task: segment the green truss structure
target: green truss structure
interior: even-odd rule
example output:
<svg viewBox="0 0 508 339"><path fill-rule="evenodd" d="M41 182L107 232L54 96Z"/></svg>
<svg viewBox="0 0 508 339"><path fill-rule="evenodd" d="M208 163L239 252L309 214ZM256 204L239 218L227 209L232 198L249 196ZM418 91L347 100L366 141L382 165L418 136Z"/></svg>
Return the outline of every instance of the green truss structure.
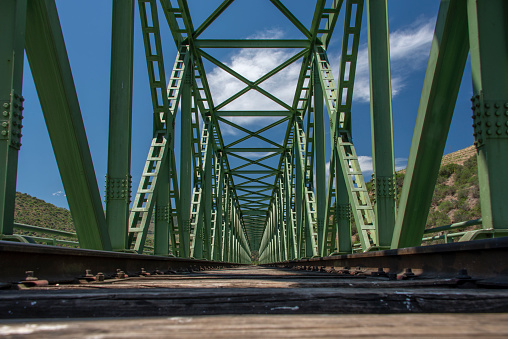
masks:
<svg viewBox="0 0 508 339"><path fill-rule="evenodd" d="M81 248L143 253L150 226L154 220L154 254L229 262L250 263L256 251L261 263L352 253L352 224L356 228L362 252L420 245L466 60L470 52L473 80L473 122L477 148L483 228L466 234L461 241L490 236L508 236L508 211L502 201L508 182L503 168L508 168L508 11L504 0L441 0L401 197L397 208L394 161L387 0L316 0L311 25L307 27L279 0L270 0L275 9L281 12L302 34L302 39L200 39L201 35L235 0L224 0L202 24L195 29L186 0L138 0L153 112L153 136L137 192L131 194L131 162L133 43L136 0L113 0L110 114L106 206L104 213L61 29L54 0L3 0L0 5L1 20L0 75L0 235L2 240L27 241L13 234L17 163L21 135L23 107L22 87L24 51L28 58ZM352 139L351 111L361 26L367 24L368 37L373 161L375 192L371 202ZM213 55L215 48L289 50L293 55L256 80L249 80ZM206 72L207 63L227 73L244 87L223 102L213 98ZM292 65L301 65L293 99L289 104L262 85ZM340 66L334 76L326 53L339 18L343 18ZM244 110L227 109L229 104L253 91L279 107L275 110L258 110L255 100ZM168 25L178 52L168 80L160 26ZM246 119L261 119L265 125L255 130L239 122Z"/></svg>

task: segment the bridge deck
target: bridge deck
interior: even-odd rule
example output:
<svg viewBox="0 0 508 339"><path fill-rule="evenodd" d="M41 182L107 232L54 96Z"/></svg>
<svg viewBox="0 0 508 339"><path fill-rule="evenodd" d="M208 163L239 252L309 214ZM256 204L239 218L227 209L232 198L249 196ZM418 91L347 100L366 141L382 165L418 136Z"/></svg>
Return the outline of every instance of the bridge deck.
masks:
<svg viewBox="0 0 508 339"><path fill-rule="evenodd" d="M508 288L491 280L465 282L459 279L430 277L408 280L399 275L397 280L363 274L359 271L347 274L249 266L238 268L145 276L136 276L70 284L59 284L33 287L0 291L0 334L31 334L39 336L57 336L98 335L102 337L124 337L148 334L157 336L172 333L179 337L192 337L202 332L211 337L259 336L272 337L329 337L340 333L349 337L371 335L391 337L406 336L410 333L434 337L504 336L508 335L508 314L491 314L508 311ZM420 313L442 313L437 315Z"/></svg>
<svg viewBox="0 0 508 339"><path fill-rule="evenodd" d="M350 338L363 338L367 337L388 338L504 338L508 337L507 314L384 314L382 315L261 315L193 316L125 319L83 320L64 320L60 319L48 322L35 321L10 323L0 322L0 334L9 337L65 338L136 338L150 336L150 338L200 338L204 336L208 338L333 338L341 337Z"/></svg>

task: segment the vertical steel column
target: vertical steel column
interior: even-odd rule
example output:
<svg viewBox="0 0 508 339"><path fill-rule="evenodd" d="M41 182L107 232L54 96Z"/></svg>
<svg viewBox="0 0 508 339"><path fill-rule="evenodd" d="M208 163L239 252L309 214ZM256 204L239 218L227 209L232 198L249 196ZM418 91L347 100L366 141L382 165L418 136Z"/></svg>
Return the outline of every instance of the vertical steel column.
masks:
<svg viewBox="0 0 508 339"><path fill-rule="evenodd" d="M291 163L291 157L290 153L286 153L285 160L285 172L286 200L287 226L288 233L289 255L289 259L294 259L298 257L297 242L297 236L295 231L295 227L296 221L295 221L292 203L294 197L293 182L293 167Z"/></svg>
<svg viewBox="0 0 508 339"><path fill-rule="evenodd" d="M506 1L500 0L467 0L469 31L469 38L473 84L473 116L475 131L475 143L478 153L478 175L480 187L480 195L483 229L508 229L508 210L506 206L506 191L508 187L508 180L505 172L508 167L508 19L508 5Z"/></svg>
<svg viewBox="0 0 508 339"><path fill-rule="evenodd" d="M0 11L2 15L0 22L0 40L3 44L0 48L0 72L1 76L0 83L0 190L0 235L12 235L13 231L18 155L20 147L22 112L22 88L25 38L25 26L27 6L26 0L5 0L0 2Z"/></svg>
<svg viewBox="0 0 508 339"><path fill-rule="evenodd" d="M215 194L216 204L216 208L215 212L216 214L214 226L214 240L213 248L212 259L217 261L221 260L221 255L223 243L222 232L223 224L224 196L224 173L222 161L222 155L218 153L216 167L220 171L218 175L216 175L217 180L216 183L216 190Z"/></svg>
<svg viewBox="0 0 508 339"><path fill-rule="evenodd" d="M347 193L347 184L343 174L341 176L342 170L337 149L334 149L334 158L336 159L334 163L335 169L336 201L335 199L336 207L336 211L335 209L337 224L337 252L342 253L352 253L352 242L351 235L352 237L351 226L351 206L348 194ZM360 233L359 229L356 230Z"/></svg>
<svg viewBox="0 0 508 339"><path fill-rule="evenodd" d="M376 242L379 247L390 247L395 224L396 204L396 187L394 162L391 87L389 39L387 0L367 0L368 41L369 57L370 81L371 128L372 136L372 155L375 189L375 214L377 230L376 234L378 238Z"/></svg>
<svg viewBox="0 0 508 339"><path fill-rule="evenodd" d="M420 246L442 157L467 57L469 47L467 30L469 25L465 19L467 14L466 2L461 0L442 0L439 11L420 102L403 186L397 215L395 228L391 248Z"/></svg>
<svg viewBox="0 0 508 339"><path fill-rule="evenodd" d="M281 230L280 234L281 238L281 242L282 256L283 260L288 260L287 231L286 232L287 226L288 217L284 218L285 208L284 200L283 185L283 181L280 177L278 181L279 183L279 191L277 196L278 204L278 210L280 218L280 226Z"/></svg>
<svg viewBox="0 0 508 339"><path fill-rule="evenodd" d="M169 255L169 230L170 226L169 224L171 216L170 209L170 171L171 167L169 163L171 158L168 156L163 158L159 173L158 175L157 184L158 185L155 198L155 202L154 249L154 255Z"/></svg>
<svg viewBox="0 0 508 339"><path fill-rule="evenodd" d="M82 248L105 250L111 250L111 244L92 162L75 87L62 33L56 7L54 0L28 1L27 14L26 37L26 51L55 155L80 244Z"/></svg>
<svg viewBox="0 0 508 339"><path fill-rule="evenodd" d="M123 250L127 248L127 234L129 213L131 178L130 173L131 151L133 64L134 16L134 0L113 0L112 31L110 98L110 109L107 175L106 182L106 220L113 250Z"/></svg>
<svg viewBox="0 0 508 339"><path fill-rule="evenodd" d="M204 236L203 244L204 246L204 258L210 260L212 257L211 251L212 245L211 247L212 218L212 214L213 192L212 187L214 172L213 174L214 159L215 157L213 153L213 127L212 123L208 123L208 138L207 140L208 144L206 150L206 160L204 164L203 175L204 186L203 190L204 206L203 212L204 216L203 220Z"/></svg>
<svg viewBox="0 0 508 339"><path fill-rule="evenodd" d="M222 261L228 261L229 242L229 238L230 226L232 218L232 207L231 190L228 185L226 192L226 200L225 219L223 235Z"/></svg>
<svg viewBox="0 0 508 339"><path fill-rule="evenodd" d="M305 234L304 233L305 227L304 225L305 223L303 219L303 186L304 182L302 165L298 158L298 152L300 152L297 142L295 140L293 150L292 159L295 164L295 186L296 184L295 193L295 200L296 222L296 228L297 232L296 236L297 246L297 258L301 258ZM298 128L296 120L295 121L292 134L296 137L298 134L297 130Z"/></svg>
<svg viewBox="0 0 508 339"><path fill-rule="evenodd" d="M314 139L315 169L314 173L316 188L315 186L316 200L317 221L318 241L318 248L320 252L323 247L322 244L325 240L326 224L325 216L327 207L326 202L326 168L325 145L325 132L324 115L323 92L319 75L319 69L316 58L314 59L312 76L313 82L314 116Z"/></svg>
<svg viewBox="0 0 508 339"><path fill-rule="evenodd" d="M181 227L182 231L182 239L180 239L182 257L186 257L190 255L191 210L192 180L193 174L192 168L193 158L192 111L192 88L193 64L192 59L189 62L189 70L184 75L184 79L182 88L180 108L181 106L181 122L180 145L180 211L182 223ZM195 138L199 138L198 134Z"/></svg>

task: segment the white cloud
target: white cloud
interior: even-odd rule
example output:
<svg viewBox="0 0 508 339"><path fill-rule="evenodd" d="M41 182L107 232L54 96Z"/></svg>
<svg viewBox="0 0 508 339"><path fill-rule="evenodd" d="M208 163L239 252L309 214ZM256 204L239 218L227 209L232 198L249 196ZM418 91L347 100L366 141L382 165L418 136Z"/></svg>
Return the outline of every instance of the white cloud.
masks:
<svg viewBox="0 0 508 339"><path fill-rule="evenodd" d="M281 30L277 28L271 28L273 29L268 29L264 31L258 32L247 38L248 39L282 39L284 36L284 32Z"/></svg>
<svg viewBox="0 0 508 339"><path fill-rule="evenodd" d="M360 155L358 158L359 164L362 171L363 176L366 181L370 180L370 177L373 172L373 168L372 157L370 156L365 156ZM403 169L406 168L407 162L407 158L396 158L394 159L395 171L398 171Z"/></svg>
<svg viewBox="0 0 508 339"><path fill-rule="evenodd" d="M57 197L61 196L65 196L64 197L66 196L64 191L59 190L59 191L52 193L52 196L59 196Z"/></svg>
<svg viewBox="0 0 508 339"><path fill-rule="evenodd" d="M294 51L289 51L278 49L242 49L237 54L233 55L230 61L223 63L244 77L251 81L255 81L276 67L282 62L294 55ZM300 69L300 63L293 63L284 70L263 82L259 86L290 106L292 103ZM215 105L220 104L247 86L247 85L216 66L208 76L210 86ZM282 106L255 90L252 90L225 106L223 110L284 110ZM236 117L231 120L245 120L245 118Z"/></svg>
<svg viewBox="0 0 508 339"><path fill-rule="evenodd" d="M374 171L373 170L372 157L370 156L358 156L358 161L361 169L363 173L370 172Z"/></svg>
<svg viewBox="0 0 508 339"><path fill-rule="evenodd" d="M427 21L420 21L409 27L403 28L393 32L390 35L390 48L392 96L397 96L407 83L411 73L425 66L429 53L434 31L435 18ZM355 80L354 99L364 102L369 102L370 98L369 79L368 49L366 44L363 44L358 53L358 57ZM337 77L340 64L340 60L338 56L332 62Z"/></svg>
<svg viewBox="0 0 508 339"><path fill-rule="evenodd" d="M227 61L221 61L227 66L250 81L255 81L275 68L298 52L298 50L278 49L241 49ZM288 66L263 82L258 86L290 106L292 105L301 65L301 60ZM220 104L246 87L247 85L218 67L214 67L207 76L215 106ZM222 110L284 110L284 107L255 90L251 89L240 97L225 106ZM277 120L277 117L235 117L231 117L227 119L242 126L267 125ZM271 29L254 34L248 39L279 39L284 36L284 32L277 29ZM222 132L226 134L235 134L235 130L231 127L226 127Z"/></svg>
<svg viewBox="0 0 508 339"><path fill-rule="evenodd" d="M390 47L392 79L392 96L398 95L407 83L412 72L425 66L433 36L435 18L425 21L420 21L411 26L399 29L390 34ZM251 81L255 81L295 54L296 50L276 49L242 49L230 57L229 61L222 61L229 67ZM274 76L261 83L260 87L271 93L284 102L291 105L293 100L300 69L300 61L292 64ZM212 71L208 74L208 78L215 105L220 104L247 86L246 85L218 67L214 67ZM280 110L284 108L255 90L251 90L225 106L223 110ZM355 82L354 96L355 100L366 102L370 100L368 55L367 44L363 44L359 51ZM248 38L253 39L278 39L283 38L284 32L278 29L267 29ZM230 120L236 123L246 125L260 125L260 120L253 117L231 117ZM330 60L335 76L338 77L340 61L340 55ZM225 128L223 134L236 134L233 128ZM261 123L266 124L274 121L274 118L263 118Z"/></svg>

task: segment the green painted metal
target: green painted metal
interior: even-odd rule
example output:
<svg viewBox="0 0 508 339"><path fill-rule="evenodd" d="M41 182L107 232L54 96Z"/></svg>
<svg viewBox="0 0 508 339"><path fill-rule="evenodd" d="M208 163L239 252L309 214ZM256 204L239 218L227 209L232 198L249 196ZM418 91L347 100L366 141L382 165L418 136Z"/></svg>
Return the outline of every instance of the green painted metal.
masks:
<svg viewBox="0 0 508 339"><path fill-rule="evenodd" d="M22 89L25 33L25 28L27 5L26 1L7 0L0 3L0 10L3 14L3 18L0 24L0 38L2 42L0 49L0 73L2 77L0 84L0 108L1 112L0 119L0 234L7 235L13 235L14 213L18 157L20 147L22 111L23 107Z"/></svg>
<svg viewBox="0 0 508 339"><path fill-rule="evenodd" d="M18 223L14 223L14 229L22 230L27 231L39 233L43 233L58 236L64 236L72 238L77 238L77 234L73 232L62 231L49 228L35 226L22 224Z"/></svg>
<svg viewBox="0 0 508 339"><path fill-rule="evenodd" d="M154 215L154 255L169 255L170 231L169 233L170 225L170 210L169 212L170 204L170 199L169 195L170 189L170 178L169 159L161 159L161 165L157 181L157 190L155 194ZM144 243L135 248L140 254L144 249ZM171 253L175 253L175 248ZM148 231L148 227L144 228Z"/></svg>
<svg viewBox="0 0 508 339"><path fill-rule="evenodd" d="M372 152L375 210L375 224L377 228L377 245L381 247L390 247L392 239L396 213L396 188L393 143L393 133L391 91L390 57L387 1L377 1L367 0L367 16L369 39L370 94L371 114Z"/></svg>
<svg viewBox="0 0 508 339"><path fill-rule="evenodd" d="M506 29L506 22L508 14L508 8L505 1L467 1L467 8L473 87L473 95L472 102L475 143L478 154L478 175L480 187L480 195L483 229L508 229L508 214L504 204L506 188L508 184L504 170L508 164L508 148L506 128L508 124L508 74L508 33Z"/></svg>
<svg viewBox="0 0 508 339"><path fill-rule="evenodd" d="M50 0L42 1L29 1L27 9L26 41L25 48L53 148L81 248L108 250L112 249L103 209L77 97L55 3Z"/></svg>
<svg viewBox="0 0 508 339"><path fill-rule="evenodd" d="M106 198L107 220L103 214L69 66L53 0L33 0L28 3L26 49L35 80L82 247L143 252L152 216L155 222L153 254L247 263L253 251L257 251L261 263L353 252L351 222L356 221L362 251L420 245L430 199L465 62L470 44L474 88L473 107L482 202L483 230L446 235L446 239L467 239L506 235L508 214L503 207L507 145L501 126L508 101L506 18L508 10L501 0L443 0L441 4L398 214L395 220L395 192L387 1L367 0L367 11L375 199L372 207L352 140L351 113L364 0L316 0L310 27L298 18L279 0L270 0L274 10L281 13L301 34L301 39L200 39L234 1L225 0L195 29L186 0L138 0L153 112L153 137L126 229L130 179L130 123L132 72L133 0L113 3L110 131ZM0 6L12 15L2 22L2 66L15 82L5 80L0 87L0 98L7 114L1 117L14 136L21 132L12 130L14 113L20 116L24 17L24 1L7 0ZM253 82L216 57L212 49L239 48L295 49L294 54ZM1 178L0 235L5 238L12 234L14 187L19 144L10 135L0 139ZM204 64L205 60L245 84L239 91L221 102L213 99ZM294 96L289 103L264 88L265 82L297 63L301 63ZM336 83L328 60L327 51L339 18L343 18L341 60ZM279 107L260 112L254 103L244 111L229 109L227 105L240 99L252 89ZM178 53L170 75L166 78L161 31L168 25ZM330 156L325 155L326 129L325 110L330 122ZM238 120L265 117L263 125L254 127ZM180 129L180 167L175 147L175 127ZM240 133L240 137L223 136L223 126ZM77 170L86 174L78 180L69 177ZM64 133L55 133L65 125L75 126ZM179 109L181 117L179 127L175 118ZM14 53L15 63L5 63ZM63 150L72 158L62 160ZM159 23L159 12L167 21ZM326 169L329 160L328 183Z"/></svg>
<svg viewBox="0 0 508 339"><path fill-rule="evenodd" d="M130 173L131 151L132 108L133 74L134 8L134 0L124 1L115 0L113 3L111 61L110 104L109 136L108 151L108 164L106 180L106 220L113 250L125 250L127 246L127 237L129 210L131 194L131 178Z"/></svg>
<svg viewBox="0 0 508 339"><path fill-rule="evenodd" d="M408 161L404 183L402 189L394 233L391 248L416 246L420 245L426 222L445 144L469 48L468 35L466 2L453 0L449 1L442 0L440 7L426 74Z"/></svg>
<svg viewBox="0 0 508 339"><path fill-rule="evenodd" d="M314 124L313 133L315 141L314 143L315 163L314 175L316 183L315 191L316 195L317 230L318 236L318 251L320 255L324 255L321 250L325 235L326 213L327 207L326 200L327 196L326 192L327 188L326 183L326 168L325 145L325 127L323 97L323 93L321 83L319 77L319 67L314 59L312 76L313 84L313 91L314 103L313 107L314 111ZM311 118L311 113L309 109L308 117Z"/></svg>
<svg viewBox="0 0 508 339"><path fill-rule="evenodd" d="M214 39L198 39L193 41L196 47L201 49L206 48L309 48L311 44L310 40L302 39L283 39L285 40L277 39L251 39L247 40L233 39L226 40Z"/></svg>

